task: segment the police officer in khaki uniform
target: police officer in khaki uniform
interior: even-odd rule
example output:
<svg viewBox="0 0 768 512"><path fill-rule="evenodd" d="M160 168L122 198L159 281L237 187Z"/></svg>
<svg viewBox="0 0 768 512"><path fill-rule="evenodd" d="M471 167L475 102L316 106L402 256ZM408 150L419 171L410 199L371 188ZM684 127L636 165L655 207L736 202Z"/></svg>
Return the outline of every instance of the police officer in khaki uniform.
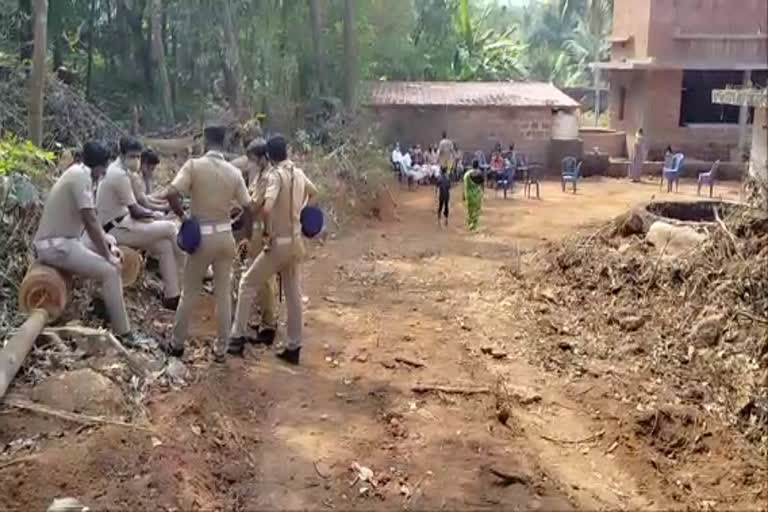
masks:
<svg viewBox="0 0 768 512"><path fill-rule="evenodd" d="M99 142L87 142L83 147L81 155L82 162L74 164L63 173L49 192L33 244L39 261L65 272L101 281L103 298L110 318L112 329L121 342L130 346L135 342L124 303L120 270L120 255L118 250L110 244L97 218L93 198L93 186L103 174L109 158L109 150ZM84 230L87 232L94 250L87 247L81 239Z"/></svg>
<svg viewBox="0 0 768 512"><path fill-rule="evenodd" d="M159 261L161 274L164 284L164 292L163 307L176 311L180 297L179 275L175 248L176 242L176 227L174 222L159 220L162 215L139 205L134 195L130 175L139 171L142 146L139 141L131 137L125 137L120 140L119 149L120 155L109 167L104 178L98 188L96 198L97 216L105 232L115 238L119 244L147 251Z"/></svg>
<svg viewBox="0 0 768 512"><path fill-rule="evenodd" d="M314 184L287 157L287 143L282 136L276 135L267 142L267 156L274 166L267 172L264 199L254 205L254 211L262 218L264 225L264 248L241 279L233 333L233 341L242 336L247 323L254 297L267 280L280 273L285 291L287 310L287 346L277 357L291 364L299 364L302 339L302 299L299 286L300 263L305 251L301 234L300 213L304 205L313 201L317 194Z"/></svg>
<svg viewBox="0 0 768 512"><path fill-rule="evenodd" d="M138 172L131 172L131 184L134 195L138 204L147 209L155 212L168 213L171 209L166 201L157 199L151 195L151 181L154 174L154 170L160 161L158 156L152 149L146 149L141 153L140 168Z"/></svg>
<svg viewBox="0 0 768 512"><path fill-rule="evenodd" d="M189 160L180 170L171 184L166 196L174 212L181 218L185 217L181 201L181 194L189 195L191 214L200 224L201 242L195 253L188 255L185 263L182 298L175 319L172 343L168 348L171 356L182 357L191 318L194 314L206 270L209 265L213 265L218 333L218 340L213 349L215 362L224 362L231 325L231 275L236 249L231 226L230 209L234 200L243 208L242 218L246 240L252 237L253 220L250 197L240 171L225 160L223 150L226 130L223 126L209 125L203 130L207 152L203 157Z"/></svg>
<svg viewBox="0 0 768 512"><path fill-rule="evenodd" d="M257 334L255 338L248 334L248 322L243 326L234 325L233 330L234 334L228 350L231 355L242 355L246 342L271 346L274 342L277 325L276 285L274 276L265 282L258 292L258 302L261 320ZM263 204L266 190L268 169L269 164L266 153L266 141L262 138L257 138L248 145L246 155L231 162L242 171L246 182L250 183L249 192L254 205ZM248 254L249 266L263 249L263 225L260 218L256 217ZM239 241L243 239L242 229L235 232L235 239Z"/></svg>

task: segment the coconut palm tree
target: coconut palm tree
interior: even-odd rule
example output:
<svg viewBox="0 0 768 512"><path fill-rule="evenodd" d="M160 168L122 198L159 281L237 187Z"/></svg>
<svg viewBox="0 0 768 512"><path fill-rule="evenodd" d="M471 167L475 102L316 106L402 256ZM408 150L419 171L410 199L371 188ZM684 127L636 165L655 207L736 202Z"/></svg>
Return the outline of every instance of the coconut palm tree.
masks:
<svg viewBox="0 0 768 512"><path fill-rule="evenodd" d="M600 77L599 68L590 73L590 63L604 61L609 58L610 44L607 39L612 29L612 6L610 0L590 0L585 13L580 17L571 38L566 41L564 46L574 57L583 76L590 77L595 89L595 122L598 122L600 111Z"/></svg>

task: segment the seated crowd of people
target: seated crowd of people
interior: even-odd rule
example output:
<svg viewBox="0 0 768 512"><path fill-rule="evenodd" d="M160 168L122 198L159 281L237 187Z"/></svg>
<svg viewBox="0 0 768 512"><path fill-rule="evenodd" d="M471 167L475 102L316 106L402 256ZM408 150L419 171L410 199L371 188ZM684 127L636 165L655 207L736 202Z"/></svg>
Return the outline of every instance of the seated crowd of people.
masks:
<svg viewBox="0 0 768 512"><path fill-rule="evenodd" d="M485 176L485 181L493 188L502 183L506 186L511 186L515 179L517 169L525 164L524 156L516 152L514 143L509 145L508 150L503 150L501 144L496 144L488 159L483 150L478 150L473 153L460 150L458 145L448 140L444 133L443 139L439 145L429 145L425 151L419 143L402 149L399 142L395 143L391 156L390 161L401 182L407 182L409 186L435 184L440 176L441 164L441 146L445 150L445 141L449 142L452 149L448 158L450 162L447 171L452 181L459 182L465 171L471 169L475 161Z"/></svg>

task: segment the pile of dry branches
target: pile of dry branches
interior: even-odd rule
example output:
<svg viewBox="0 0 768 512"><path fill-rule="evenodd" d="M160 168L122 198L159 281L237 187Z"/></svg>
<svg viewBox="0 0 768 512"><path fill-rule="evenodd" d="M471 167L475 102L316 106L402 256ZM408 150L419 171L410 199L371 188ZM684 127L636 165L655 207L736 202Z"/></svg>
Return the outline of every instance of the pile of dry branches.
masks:
<svg viewBox="0 0 768 512"><path fill-rule="evenodd" d="M67 147L78 147L91 138L102 140L116 141L126 132L95 106L87 101L80 92L66 85L51 74L46 81L44 120L44 146L51 148L58 144ZM28 107L26 71L22 67L2 69L2 80L0 80L0 131L8 131L22 137L27 137L28 121L27 115Z"/></svg>
<svg viewBox="0 0 768 512"><path fill-rule="evenodd" d="M391 180L391 173L384 152L376 142L374 123L362 116L352 117L336 114L326 124L327 137L326 144L321 146L311 145L307 132L300 132L294 145L297 163L308 173L320 190L320 199L331 220L338 225L349 215L376 215L381 196L386 192L386 183Z"/></svg>
<svg viewBox="0 0 768 512"><path fill-rule="evenodd" d="M9 193L6 189L5 197L0 197L0 239L2 243L0 247L0 335L4 335L12 328L19 325L18 310L18 290L29 264L33 258L31 244L42 210L40 204L31 204L23 206L17 205L10 206L8 199Z"/></svg>
<svg viewBox="0 0 768 512"><path fill-rule="evenodd" d="M707 233L707 241L685 254L673 257L652 246L641 236L621 237L613 223L588 236L580 236L546 249L536 258L541 266L532 276L547 275L547 294L556 304L552 315L558 335L578 336L578 356L588 362L603 359L630 372L662 383L658 395L630 389L640 405L657 400L666 391L669 397L701 407L742 428L749 439L768 449L768 271L768 219L753 210L743 210L723 220L718 215L716 222L700 224L699 228ZM565 351L555 343L548 357L562 358Z"/></svg>

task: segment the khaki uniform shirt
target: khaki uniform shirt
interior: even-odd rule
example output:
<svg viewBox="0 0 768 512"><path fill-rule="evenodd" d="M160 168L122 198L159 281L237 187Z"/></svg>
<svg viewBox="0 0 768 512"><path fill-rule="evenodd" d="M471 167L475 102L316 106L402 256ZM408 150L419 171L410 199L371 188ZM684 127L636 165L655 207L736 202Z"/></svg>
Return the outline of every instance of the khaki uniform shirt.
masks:
<svg viewBox="0 0 768 512"><path fill-rule="evenodd" d="M266 179L265 199L271 199L275 201L271 216L272 228L272 236L277 237L289 237L293 234L301 237L300 214L309 191L316 193L316 189L314 185L300 168L295 167L291 160L286 160L267 172ZM293 180L293 204L291 204L290 186Z"/></svg>
<svg viewBox="0 0 768 512"><path fill-rule="evenodd" d="M191 214L201 222L229 222L232 201L236 201L238 205L245 206L250 205L250 198L241 171L225 160L223 154L213 151L209 151L203 157L187 161L172 181L171 186L183 194L189 195L191 204Z"/></svg>
<svg viewBox="0 0 768 512"><path fill-rule="evenodd" d="M452 141L448 139L444 139L440 141L438 148L438 162L441 167L448 167L450 168L453 162L455 149L454 145Z"/></svg>
<svg viewBox="0 0 768 512"><path fill-rule="evenodd" d="M119 158L109 166L105 175L98 187L96 197L96 204L97 214L99 222L102 226L118 218L123 217L129 214L128 206L136 204L136 199L134 195L130 171L124 168Z"/></svg>
<svg viewBox="0 0 768 512"><path fill-rule="evenodd" d="M81 238L84 228L80 210L94 208L93 187L90 168L82 164L75 164L67 169L56 182L49 192L45 204L39 225L35 237L35 241L39 241L54 238Z"/></svg>
<svg viewBox="0 0 768 512"><path fill-rule="evenodd" d="M231 164L238 168L241 171L247 186L251 185L257 177L259 169L257 164L249 159L247 156L241 156L231 161Z"/></svg>
<svg viewBox="0 0 768 512"><path fill-rule="evenodd" d="M137 203L142 204L147 197L145 183L140 173L131 172L130 175L130 179L133 193Z"/></svg>

